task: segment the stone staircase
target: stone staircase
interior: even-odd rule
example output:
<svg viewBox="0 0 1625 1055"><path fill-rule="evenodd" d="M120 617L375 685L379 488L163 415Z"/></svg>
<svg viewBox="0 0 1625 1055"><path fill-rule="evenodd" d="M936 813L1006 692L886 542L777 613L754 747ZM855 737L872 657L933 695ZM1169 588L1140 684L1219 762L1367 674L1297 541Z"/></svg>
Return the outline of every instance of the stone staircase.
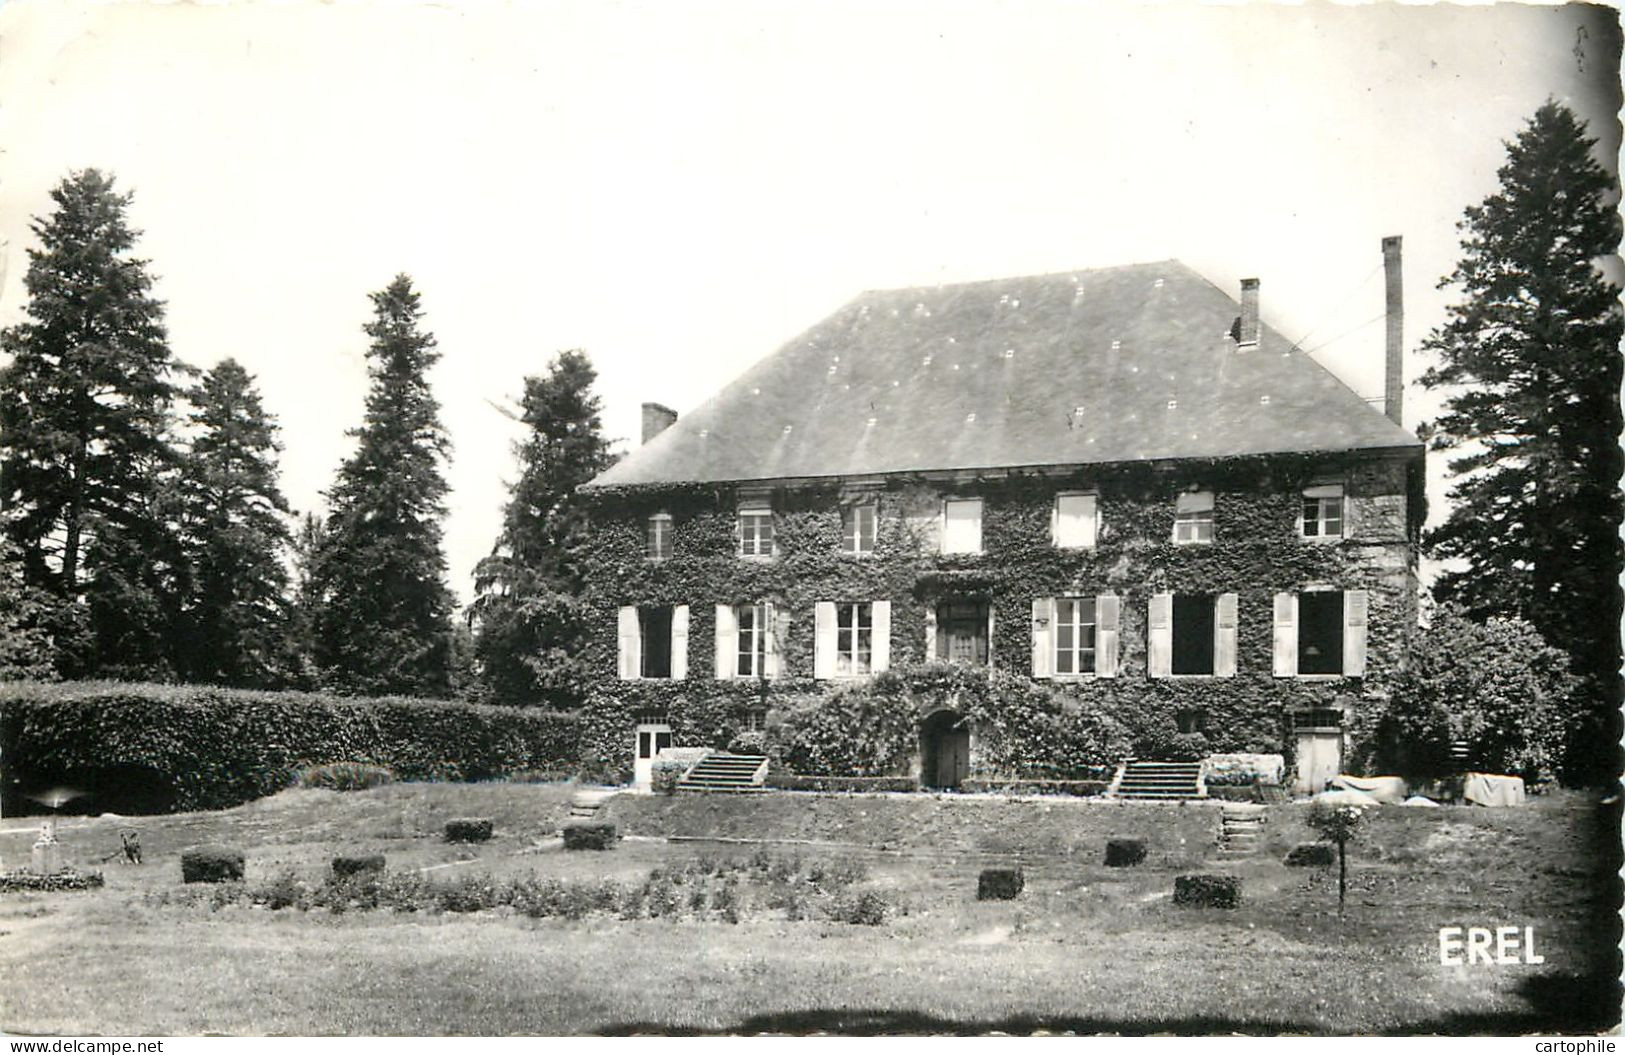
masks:
<svg viewBox="0 0 1625 1055"><path fill-rule="evenodd" d="M1267 808L1262 805L1238 803L1227 803L1222 806L1221 829L1219 840L1219 853L1221 857L1237 857L1248 856L1256 852L1262 841L1263 827L1267 821Z"/></svg>
<svg viewBox="0 0 1625 1055"><path fill-rule="evenodd" d="M603 806L614 794L612 790L594 789L582 789L576 791L571 797L567 821L590 821L597 818Z"/></svg>
<svg viewBox="0 0 1625 1055"><path fill-rule="evenodd" d="M1125 800L1178 800L1207 798L1200 780L1201 762L1165 762L1133 760L1120 767L1106 794L1107 798Z"/></svg>
<svg viewBox="0 0 1625 1055"><path fill-rule="evenodd" d="M762 792L768 761L766 755L739 755L720 752L713 752L691 767L677 782L677 791L726 792Z"/></svg>

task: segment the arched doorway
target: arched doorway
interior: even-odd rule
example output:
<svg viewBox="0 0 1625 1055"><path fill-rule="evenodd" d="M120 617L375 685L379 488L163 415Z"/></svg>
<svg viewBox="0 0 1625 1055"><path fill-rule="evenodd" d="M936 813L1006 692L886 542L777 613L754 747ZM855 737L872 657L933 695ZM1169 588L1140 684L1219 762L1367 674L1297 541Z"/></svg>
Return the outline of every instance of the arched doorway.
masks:
<svg viewBox="0 0 1625 1055"><path fill-rule="evenodd" d="M922 723L920 736L921 784L926 787L947 788L958 788L969 775L970 747L970 732L968 719L955 712L944 710L933 713Z"/></svg>

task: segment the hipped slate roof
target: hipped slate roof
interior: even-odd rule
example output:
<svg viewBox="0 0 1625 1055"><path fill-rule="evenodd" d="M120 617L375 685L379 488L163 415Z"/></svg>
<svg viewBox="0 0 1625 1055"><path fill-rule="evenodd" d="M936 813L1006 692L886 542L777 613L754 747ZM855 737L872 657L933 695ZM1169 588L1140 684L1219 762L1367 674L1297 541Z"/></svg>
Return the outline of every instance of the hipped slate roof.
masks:
<svg viewBox="0 0 1625 1055"><path fill-rule="evenodd" d="M916 289L867 292L763 360L711 399L595 479L588 487L866 475L918 471L1027 467L1272 453L1418 448L1421 443L1266 326L1255 349L1242 351L1228 334L1239 313L1238 302L1180 262L1166 262Z"/></svg>

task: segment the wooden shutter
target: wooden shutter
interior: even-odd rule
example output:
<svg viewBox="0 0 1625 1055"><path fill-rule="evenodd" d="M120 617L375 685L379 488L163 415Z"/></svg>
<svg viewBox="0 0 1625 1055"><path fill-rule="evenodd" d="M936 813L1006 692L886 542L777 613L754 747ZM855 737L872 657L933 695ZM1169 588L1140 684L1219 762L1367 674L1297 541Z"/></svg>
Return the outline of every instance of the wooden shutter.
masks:
<svg viewBox="0 0 1625 1055"><path fill-rule="evenodd" d="M689 605L676 605L673 610L671 626L671 678L675 680L687 678L688 665Z"/></svg>
<svg viewBox="0 0 1625 1055"><path fill-rule="evenodd" d="M814 677L818 679L829 679L834 676L836 665L837 628L836 615L836 605L832 602L817 602L815 606L815 640Z"/></svg>
<svg viewBox="0 0 1625 1055"><path fill-rule="evenodd" d="M641 670L640 628L637 608L633 606L621 606L618 610L618 667L619 677L624 680L633 680L639 678Z"/></svg>
<svg viewBox="0 0 1625 1055"><path fill-rule="evenodd" d="M1148 608L1147 646L1148 650L1148 675L1153 678L1168 677L1171 671L1172 635L1172 607L1173 595L1169 593L1158 593L1151 596Z"/></svg>
<svg viewBox="0 0 1625 1055"><path fill-rule="evenodd" d="M1111 593L1096 596L1096 675L1102 677L1115 677L1118 671L1120 643L1121 604L1118 596Z"/></svg>
<svg viewBox="0 0 1625 1055"><path fill-rule="evenodd" d="M736 674L737 629L737 616L733 606L717 604L715 609L714 669L716 679L732 679Z"/></svg>
<svg viewBox="0 0 1625 1055"><path fill-rule="evenodd" d="M926 662L935 662L938 657L938 633L937 612L934 604L927 604L925 611L925 646L924 653Z"/></svg>
<svg viewBox="0 0 1625 1055"><path fill-rule="evenodd" d="M1052 598L1035 598L1032 603L1032 652L1031 656L1032 678L1053 678L1055 604Z"/></svg>
<svg viewBox="0 0 1625 1055"><path fill-rule="evenodd" d="M1217 596L1216 607L1214 653L1214 676L1227 677L1235 675L1237 667L1238 596L1234 593L1224 593Z"/></svg>
<svg viewBox="0 0 1625 1055"><path fill-rule="evenodd" d="M871 669L875 674L889 669L891 620L891 602L887 600L872 602Z"/></svg>
<svg viewBox="0 0 1625 1055"><path fill-rule="evenodd" d="M1343 672L1345 676L1360 677L1365 676L1368 630L1368 592L1364 590L1349 590L1344 592L1344 627Z"/></svg>
<svg viewBox="0 0 1625 1055"><path fill-rule="evenodd" d="M1298 663L1298 598L1296 594L1283 592L1274 594L1274 655L1273 672L1276 677L1290 677L1297 675Z"/></svg>

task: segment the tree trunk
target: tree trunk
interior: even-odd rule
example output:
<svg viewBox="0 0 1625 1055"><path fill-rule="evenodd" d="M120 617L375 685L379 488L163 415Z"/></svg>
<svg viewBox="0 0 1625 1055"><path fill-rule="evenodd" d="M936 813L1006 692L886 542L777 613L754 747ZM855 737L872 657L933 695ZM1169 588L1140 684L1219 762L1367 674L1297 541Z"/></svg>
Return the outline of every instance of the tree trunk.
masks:
<svg viewBox="0 0 1625 1055"><path fill-rule="evenodd" d="M1346 890L1346 855L1345 850L1346 840L1338 840L1339 860L1339 902L1341 911L1345 898Z"/></svg>

